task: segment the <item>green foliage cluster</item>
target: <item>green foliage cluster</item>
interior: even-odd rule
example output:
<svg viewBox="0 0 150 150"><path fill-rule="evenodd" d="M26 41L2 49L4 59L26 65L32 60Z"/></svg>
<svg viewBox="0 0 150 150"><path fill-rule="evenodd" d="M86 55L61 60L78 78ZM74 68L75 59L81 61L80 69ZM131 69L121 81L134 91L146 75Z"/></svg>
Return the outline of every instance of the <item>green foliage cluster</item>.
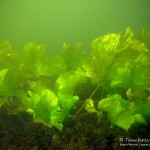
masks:
<svg viewBox="0 0 150 150"><path fill-rule="evenodd" d="M44 50L46 49L44 45L33 43L27 43L21 51L15 51L9 42L2 42L0 45L0 107L4 107L9 114L17 114L23 111L28 113L33 116L33 121L41 123L50 127L53 126L62 131L64 119L70 115L70 111L75 108L76 104L81 101L80 97L83 93L76 89L82 86L91 86L96 88L90 94L86 87L84 92L89 97L84 99L83 104L80 108L76 108L76 113L71 115L78 116L81 114L81 110L85 109L89 113L96 113L99 123L100 123L105 111L113 126L115 125L126 130L130 128L132 124L146 124L150 118L150 54L148 44L149 41L138 40L129 27L124 34L111 34L99 37L92 42L92 49L89 55L87 54L82 45L79 44L74 47L66 43L64 43L62 55L50 55ZM99 98L93 95L97 93L101 93Z"/></svg>

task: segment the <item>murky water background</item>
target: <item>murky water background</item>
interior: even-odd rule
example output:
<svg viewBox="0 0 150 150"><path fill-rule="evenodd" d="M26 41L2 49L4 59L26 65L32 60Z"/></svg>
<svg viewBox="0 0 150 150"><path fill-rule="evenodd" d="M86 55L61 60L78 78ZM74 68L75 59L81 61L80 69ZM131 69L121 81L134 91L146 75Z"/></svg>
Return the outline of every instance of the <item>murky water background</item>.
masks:
<svg viewBox="0 0 150 150"><path fill-rule="evenodd" d="M76 43L80 42L89 47L92 40L101 35L114 32L119 32L123 31L129 25L133 30L137 30L143 27L149 28L150 18L149 16L150 12L150 0L123 0L125 1L117 0L31 0L0 0L0 41L4 40L8 40L12 42L16 49L21 48L24 44L28 42L33 41L46 44L48 46L48 50L53 51L59 51L62 47L62 42Z"/></svg>

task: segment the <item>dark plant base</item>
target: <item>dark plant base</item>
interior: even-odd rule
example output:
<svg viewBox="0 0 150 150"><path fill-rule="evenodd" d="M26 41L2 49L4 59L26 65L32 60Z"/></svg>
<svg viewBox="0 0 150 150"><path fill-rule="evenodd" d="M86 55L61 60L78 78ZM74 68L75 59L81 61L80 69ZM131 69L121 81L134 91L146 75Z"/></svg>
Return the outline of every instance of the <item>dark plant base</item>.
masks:
<svg viewBox="0 0 150 150"><path fill-rule="evenodd" d="M92 114L85 115L81 118L77 118L71 117L64 121L64 128L62 132L61 132L54 128L49 128L41 124L35 123L32 122L32 118L25 113L20 114L20 118L18 115L9 115L1 111L0 114L0 149L3 150L109 150L109 149L113 150L132 149L130 150L137 149L148 149L150 146L142 146L144 147L136 146L121 146L120 138L126 139L125 138L135 139L138 138L145 139L149 139L150 132L149 130L149 126L134 126L127 132L117 127L110 128L110 123L107 119L103 119L98 125L97 121L97 117ZM124 142L122 142L128 144L132 142ZM22 118L24 121L23 123Z"/></svg>

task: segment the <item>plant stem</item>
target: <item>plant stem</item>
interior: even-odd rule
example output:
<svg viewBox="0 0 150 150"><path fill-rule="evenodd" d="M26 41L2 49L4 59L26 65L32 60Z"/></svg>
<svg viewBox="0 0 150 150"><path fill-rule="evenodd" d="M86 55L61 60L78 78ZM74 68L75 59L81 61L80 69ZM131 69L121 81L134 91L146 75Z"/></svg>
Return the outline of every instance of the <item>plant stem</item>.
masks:
<svg viewBox="0 0 150 150"><path fill-rule="evenodd" d="M98 89L102 84L107 77L110 72L110 71L112 67L115 62L115 56L114 59L110 65L108 69L108 70L105 75L99 83L92 93L89 97L88 99L91 99ZM86 104L86 100L84 103L76 113L75 115L77 116L85 106Z"/></svg>

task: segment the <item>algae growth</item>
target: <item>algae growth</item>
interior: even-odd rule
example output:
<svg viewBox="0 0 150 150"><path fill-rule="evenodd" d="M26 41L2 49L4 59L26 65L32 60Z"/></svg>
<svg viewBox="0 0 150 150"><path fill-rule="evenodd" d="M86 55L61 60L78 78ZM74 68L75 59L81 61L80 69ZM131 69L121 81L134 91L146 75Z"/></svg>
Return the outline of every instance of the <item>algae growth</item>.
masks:
<svg viewBox="0 0 150 150"><path fill-rule="evenodd" d="M28 125L28 121L23 119L22 113L29 114L32 118L33 122L40 123L53 129L57 128L59 131L67 130L66 120L70 120L70 122L89 116L97 117L96 125L100 125L103 124L103 120L107 120L110 124L109 128L119 127L117 128L127 131L134 125L148 126L150 117L150 63L149 40L148 36L145 40L145 36L141 38L132 32L129 26L124 33L117 34L115 33L102 36L99 37L92 42L92 47L90 53L87 53L81 44L74 46L67 43L63 45L64 51L59 55L52 55L46 52L46 48L44 45L33 43L27 43L21 51L15 51L9 42L5 42L1 43L0 48L0 104L1 110L5 110L10 115L15 115ZM84 123L88 121L86 119Z"/></svg>

